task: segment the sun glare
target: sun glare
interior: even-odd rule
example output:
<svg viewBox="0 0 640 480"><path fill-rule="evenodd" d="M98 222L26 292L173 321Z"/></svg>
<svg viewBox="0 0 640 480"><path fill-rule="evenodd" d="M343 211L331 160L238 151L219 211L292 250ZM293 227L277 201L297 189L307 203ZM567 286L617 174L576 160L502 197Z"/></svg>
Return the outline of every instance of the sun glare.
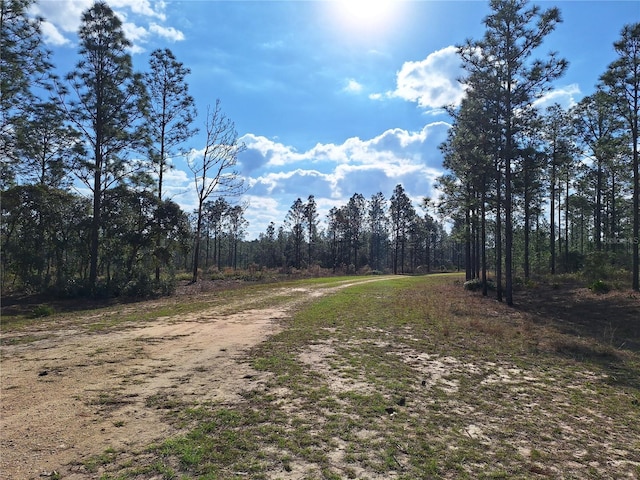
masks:
<svg viewBox="0 0 640 480"><path fill-rule="evenodd" d="M338 0L333 3L338 19L348 27L360 30L378 29L389 23L400 2L397 0Z"/></svg>

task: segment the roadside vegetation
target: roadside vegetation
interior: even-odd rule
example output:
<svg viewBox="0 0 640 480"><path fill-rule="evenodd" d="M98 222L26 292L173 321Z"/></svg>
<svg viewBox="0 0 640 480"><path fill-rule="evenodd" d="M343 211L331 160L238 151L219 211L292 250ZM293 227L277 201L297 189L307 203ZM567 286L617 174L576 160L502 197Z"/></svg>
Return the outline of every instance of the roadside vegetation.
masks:
<svg viewBox="0 0 640 480"><path fill-rule="evenodd" d="M186 403L180 398L157 396L148 399L146 407L160 409L181 433L139 452L109 451L85 464L85 468L100 473L103 480L157 478L169 479L384 478L636 478L640 473L640 300L628 291L603 295L567 284L538 284L520 292L521 303L513 308L462 288L463 276L450 274L386 279L354 285L303 305L283 323L283 329L243 357L256 371L255 379L250 374L241 401L232 403ZM319 280L329 287L347 279ZM290 285L303 286L308 279Z"/></svg>

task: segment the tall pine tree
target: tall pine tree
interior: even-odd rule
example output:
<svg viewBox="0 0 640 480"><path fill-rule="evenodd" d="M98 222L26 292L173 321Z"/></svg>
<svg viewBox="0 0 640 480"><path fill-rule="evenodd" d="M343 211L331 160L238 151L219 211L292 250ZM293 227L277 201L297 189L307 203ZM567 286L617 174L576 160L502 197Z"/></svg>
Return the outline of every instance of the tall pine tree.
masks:
<svg viewBox="0 0 640 480"><path fill-rule="evenodd" d="M603 83L614 100L618 112L624 120L630 136L632 148L631 163L633 174L633 210L632 267L633 271L632 288L640 292L640 263L639 254L640 232L640 170L638 152L638 125L640 102L640 23L635 23L624 27L619 41L614 43L615 50L618 55L618 59L611 63L602 78Z"/></svg>
<svg viewBox="0 0 640 480"><path fill-rule="evenodd" d="M83 14L79 34L81 59L76 65L75 70L68 74L66 78L75 97L67 103L69 118L80 132L90 151L89 157L78 162L76 171L92 192L93 200L90 246L89 286L94 293L98 276L101 236L102 203L105 191L124 180L142 166L127 160L128 153L143 146L147 139L141 122L145 112L147 100L141 75L133 73L132 61L127 49L132 45L125 37L121 21L105 2L97 2ZM61 87L60 92L64 98L71 92Z"/></svg>
<svg viewBox="0 0 640 480"><path fill-rule="evenodd" d="M25 124L28 113L25 109L34 102L35 97L33 87L43 83L51 66L48 60L49 53L43 46L40 25L41 19L31 18L27 12L36 0L0 0L0 188L5 188L13 183L19 158L16 154L18 153L18 136L21 125Z"/></svg>
<svg viewBox="0 0 640 480"><path fill-rule="evenodd" d="M489 100L499 103L499 123L503 139L498 151L504 167L505 281L505 296L508 304L513 305L513 254L514 164L518 156L517 135L523 129L522 121L528 118L526 111L532 108L533 100L549 88L550 82L562 75L567 67L567 62L552 53L545 60L532 60L531 56L561 20L559 10L555 7L542 12L539 6L529 6L527 0L491 0L490 5L492 12L485 20L486 31L483 39L479 41L470 41L461 49L464 67L469 74L471 93L478 86L490 85L495 88Z"/></svg>

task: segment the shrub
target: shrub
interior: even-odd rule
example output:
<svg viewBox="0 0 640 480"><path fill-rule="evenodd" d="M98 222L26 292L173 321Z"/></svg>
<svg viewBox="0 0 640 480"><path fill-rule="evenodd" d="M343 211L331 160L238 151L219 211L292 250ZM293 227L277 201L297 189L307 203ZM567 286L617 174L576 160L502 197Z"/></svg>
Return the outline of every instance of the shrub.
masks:
<svg viewBox="0 0 640 480"><path fill-rule="evenodd" d="M588 282L595 282L599 280L606 280L610 278L614 275L615 269L613 265L611 256L606 252L592 252L586 256L582 273Z"/></svg>
<svg viewBox="0 0 640 480"><path fill-rule="evenodd" d="M463 286L465 290L473 291L482 290L483 286L482 278L477 278L464 282ZM495 285L493 279L487 279L487 286L489 290L495 290Z"/></svg>
<svg viewBox="0 0 640 480"><path fill-rule="evenodd" d="M150 277L150 275L144 272L138 272L138 274L132 279L127 282L122 289L121 295L128 297L141 298L160 296L168 296L174 294L176 289L176 282L175 277L171 276L171 277L162 278L158 281Z"/></svg>
<svg viewBox="0 0 640 480"><path fill-rule="evenodd" d="M40 318L49 316L54 314L55 312L54 308L48 305L38 305L33 308L33 309L31 313L31 318Z"/></svg>
<svg viewBox="0 0 640 480"><path fill-rule="evenodd" d="M611 289L611 287L605 282L601 280L595 280L589 287L589 289L595 293L600 294L604 294L608 293Z"/></svg>

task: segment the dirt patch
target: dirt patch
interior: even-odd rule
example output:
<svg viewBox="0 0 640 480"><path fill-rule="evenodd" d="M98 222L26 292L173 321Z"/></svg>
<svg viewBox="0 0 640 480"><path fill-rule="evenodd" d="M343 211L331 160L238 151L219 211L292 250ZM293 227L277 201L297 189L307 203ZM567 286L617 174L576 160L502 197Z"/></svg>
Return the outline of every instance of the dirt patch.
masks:
<svg viewBox="0 0 640 480"><path fill-rule="evenodd" d="M130 323L115 331L89 334L86 326L95 320L96 315L88 314L67 324L51 323L47 332L40 325L3 335L1 379L0 426L0 479L39 478L56 472L68 479L98 478L100 474L99 466L89 473L86 465L90 459L110 451L138 452L145 447L178 432L177 427L164 419L168 411L179 406L209 403L232 404L243 401L239 394L255 388L264 382L264 374L254 371L244 360L244 352L279 330L279 320L287 316L293 307L302 301L336 290L324 288L297 289L293 292L278 292L295 298L274 308L250 308L222 306L192 314L164 318L140 326ZM252 298L251 306L266 299ZM142 311L146 307L144 302L134 306ZM36 341L14 341L22 338ZM147 303L155 305L163 299Z"/></svg>
<svg viewBox="0 0 640 480"><path fill-rule="evenodd" d="M167 407L177 403L223 402L238 401L237 393L257 383L259 376L240 360L238 353L262 340L277 329L276 320L284 314L283 310L267 309L250 311L219 318L214 310L179 319L167 319L158 324L109 334L75 334L71 332L59 332L55 337L18 347L4 347L2 363L2 457L0 464L2 478L32 478L51 471L63 472L67 465L101 453L106 449L138 449L172 434L171 426L161 420Z"/></svg>

